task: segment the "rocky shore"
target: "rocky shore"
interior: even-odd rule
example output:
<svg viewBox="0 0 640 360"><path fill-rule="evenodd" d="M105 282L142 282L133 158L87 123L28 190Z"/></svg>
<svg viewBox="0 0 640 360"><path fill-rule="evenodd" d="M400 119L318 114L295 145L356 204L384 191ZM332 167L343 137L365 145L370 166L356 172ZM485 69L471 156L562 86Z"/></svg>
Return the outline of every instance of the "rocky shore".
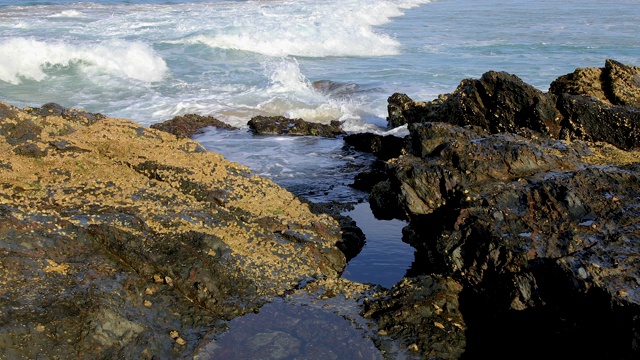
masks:
<svg viewBox="0 0 640 360"><path fill-rule="evenodd" d="M300 284L318 278L337 278L347 263L344 255L335 245L342 240L338 222L326 215L313 215L308 206L271 181L251 174L247 168L224 159L221 155L206 151L197 143L159 130L144 128L128 120L115 119L49 104L39 108L20 109L0 103L0 183L0 285L0 355L5 358L84 358L89 354L96 358L186 358L197 349L204 334L214 331L221 322L257 309L271 298L295 290Z"/></svg>
<svg viewBox="0 0 640 360"><path fill-rule="evenodd" d="M400 93L389 98L389 126L408 124L409 134L403 147L393 146L385 152L402 153L372 170L380 181L370 187L370 205L379 218L399 218L409 220L402 239L417 249L415 263L422 276L397 285L388 295L365 306L364 315L377 319L381 328L427 358L549 358L632 359L640 356L640 144L638 140L640 125L640 68L608 60L603 68L579 69L554 81L547 94L535 89L511 74L490 71L477 80L464 80L455 91L430 102L417 102Z"/></svg>
<svg viewBox="0 0 640 360"><path fill-rule="evenodd" d="M356 255L363 243L362 235L350 220L339 215L341 204L308 204L272 182L188 139L206 126L225 126L209 116L188 115L146 128L132 122L50 104L22 109L0 103L0 307L0 359L57 358L204 358L211 338L224 331L226 321L258 310L275 299L298 299L303 293L333 310L331 299L344 298L360 319L345 315L356 328L360 320L375 325L364 333L379 348L382 358L461 359L535 359L540 358L637 359L640 352L640 68L608 60L603 68L579 69L552 82L549 92L539 91L510 73L489 71L479 79L464 79L455 91L428 102L415 101L400 92L389 97L389 127L407 126L410 135L403 137L343 133L335 121L328 126L310 125L301 119L255 117L250 128L256 133L343 137L346 146L375 154L379 160L355 179L353 186L368 191L372 209L377 218L408 220L401 239L416 249L414 264L407 277L389 290L355 283L339 278L349 259Z"/></svg>

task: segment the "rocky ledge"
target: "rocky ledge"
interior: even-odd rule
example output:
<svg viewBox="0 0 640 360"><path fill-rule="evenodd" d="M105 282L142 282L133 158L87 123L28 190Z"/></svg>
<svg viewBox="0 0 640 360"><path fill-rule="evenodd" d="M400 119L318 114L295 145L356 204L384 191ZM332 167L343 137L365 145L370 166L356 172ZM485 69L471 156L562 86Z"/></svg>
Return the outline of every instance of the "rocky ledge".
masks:
<svg viewBox="0 0 640 360"><path fill-rule="evenodd" d="M412 273L421 275L401 282L385 295L366 303L362 314L377 320L381 330L424 358L456 358L529 359L547 358L632 359L640 357L640 142L640 68L608 60L604 68L580 69L555 81L545 94L510 74L490 71L477 80L463 80L456 91L429 102L415 102L402 93L389 97L389 126L407 124L409 132L402 149L370 149L375 153L402 153L377 167L375 185L371 186L370 203L378 218L398 218L410 221L403 231L403 240L417 249Z"/></svg>
<svg viewBox="0 0 640 360"><path fill-rule="evenodd" d="M40 108L17 108L0 102L0 308L0 353L2 358L86 358L88 353L95 358L184 358L196 351L204 334L219 331L221 322L257 309L269 299L289 293L311 279L337 279L346 264L345 256L335 245L342 240L338 223L330 216L313 214L308 206L270 180L253 175L247 168L225 160L221 155L205 151L199 143L127 121L48 104Z"/></svg>

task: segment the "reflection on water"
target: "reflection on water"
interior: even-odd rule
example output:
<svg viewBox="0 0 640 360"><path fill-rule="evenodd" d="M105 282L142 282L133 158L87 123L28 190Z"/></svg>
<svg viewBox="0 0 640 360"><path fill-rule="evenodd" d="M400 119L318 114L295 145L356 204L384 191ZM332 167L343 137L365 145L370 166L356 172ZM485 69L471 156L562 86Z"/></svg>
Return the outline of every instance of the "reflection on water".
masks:
<svg viewBox="0 0 640 360"><path fill-rule="evenodd" d="M414 258L414 249L409 245L401 241L403 227L406 226L406 222L398 220L377 220L372 214L369 203L364 202L356 205L353 210L342 214L351 217L359 228L365 233L366 239L365 245L359 254L350 261L343 273L343 277L356 282L377 284L389 288L402 279L411 265Z"/></svg>
<svg viewBox="0 0 640 360"><path fill-rule="evenodd" d="M229 330L203 347L194 358L199 360L218 359L312 359L322 360L339 359L366 359L379 360L383 357L371 340L364 337L362 332L354 328L349 321L327 309L309 306L298 306L279 301L263 305L258 314L250 314L235 319L229 322Z"/></svg>

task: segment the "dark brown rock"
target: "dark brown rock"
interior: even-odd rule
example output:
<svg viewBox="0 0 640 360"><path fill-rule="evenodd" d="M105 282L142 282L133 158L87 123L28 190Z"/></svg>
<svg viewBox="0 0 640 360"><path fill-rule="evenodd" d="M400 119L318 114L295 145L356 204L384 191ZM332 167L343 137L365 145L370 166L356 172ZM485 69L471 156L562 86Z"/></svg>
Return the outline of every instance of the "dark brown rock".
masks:
<svg viewBox="0 0 640 360"><path fill-rule="evenodd" d="M594 142L606 142L624 150L636 149L640 147L640 109L626 106L609 106L600 101L594 101L590 98L577 95L562 94L558 98L558 107L563 115L563 128L561 138L572 140L582 140Z"/></svg>
<svg viewBox="0 0 640 360"><path fill-rule="evenodd" d="M187 114L182 116L177 116L169 120L163 122L150 125L150 127L170 133L180 138L190 138L197 134L202 133L206 127L214 127L227 130L234 130L236 128L211 116L205 116L194 114Z"/></svg>
<svg viewBox="0 0 640 360"><path fill-rule="evenodd" d="M626 359L640 357L640 238L635 224L640 223L640 154L636 150L640 145L640 111L638 107L639 68L607 60L604 68L579 69L552 82L549 94L536 90L513 75L491 71L478 80L463 80L456 91L429 102L417 102L400 93L389 97L389 127L409 124L406 153L385 162L385 176L375 175L379 182L371 188L369 199L375 217L385 219L398 218L410 221L403 231L403 240L417 249L410 275L437 274L461 285L458 308L465 321L465 345L451 338L443 345L464 347L464 354L451 352L455 358L517 358L568 357ZM405 304L423 298L416 282L404 292L392 291L380 296L369 311L384 327L398 331L401 339L412 329L426 338L432 334L432 326L412 327L409 314L430 311L429 306L415 301L413 311L401 312Z"/></svg>
<svg viewBox="0 0 640 360"><path fill-rule="evenodd" d="M344 134L341 128L341 122L336 120L331 121L330 124L325 124L310 122L300 119L292 119L281 116L255 116L248 123L250 129L257 135L284 135L307 136L317 136L331 138Z"/></svg>
<svg viewBox="0 0 640 360"><path fill-rule="evenodd" d="M347 135L343 137L346 144L352 146L356 151L367 152L374 154L378 158L382 160L388 160L400 156L405 147L406 139L392 135L386 135L384 136L367 132L363 133L356 133Z"/></svg>
<svg viewBox="0 0 640 360"><path fill-rule="evenodd" d="M461 126L473 125L483 128L492 133L503 132L517 133L532 130L555 138L560 133L560 128L554 98L525 83L516 76L503 72L488 71L478 80L469 79L463 80L454 93L443 95L431 102L413 102L408 96L396 94L389 98L390 109L388 121L390 127L396 127L405 123L424 122L445 122Z"/></svg>
<svg viewBox="0 0 640 360"><path fill-rule="evenodd" d="M388 179L388 176L385 169L385 162L380 160L376 160L370 165L368 169L360 172L354 177L354 182L350 186L356 189L370 193L373 187L377 184Z"/></svg>
<svg viewBox="0 0 640 360"><path fill-rule="evenodd" d="M542 136L559 139L594 141L605 141L626 150L640 147L640 72L640 68L607 60L604 68L577 69L574 73L560 77L551 84L549 93L544 93L525 83L516 76L502 72L488 71L478 80L464 79L453 93L441 95L438 99L428 102L414 101L404 94L394 94L389 99L389 112L388 121L389 127L396 127L406 123L427 122L444 122L461 126L478 126L492 133L508 132L529 137Z"/></svg>
<svg viewBox="0 0 640 360"><path fill-rule="evenodd" d="M107 117L98 113L92 113L82 110L66 108L56 103L48 103L39 108L25 108L24 112L34 115L43 117L54 116L58 116L70 121L84 125L90 125ZM68 131L70 129L64 129Z"/></svg>
<svg viewBox="0 0 640 360"><path fill-rule="evenodd" d="M363 306L363 315L368 318L372 318L377 321L380 334L399 340L402 346L411 354L415 354L424 359L460 359L466 350L465 322L459 308L458 297L463 287L451 279L439 276L420 276L415 278L405 279L397 284L384 296L374 300L365 299Z"/></svg>
<svg viewBox="0 0 640 360"><path fill-rule="evenodd" d="M564 356L600 357L625 359L640 355L640 335L637 331L640 317L640 246L636 224L640 222L638 202L640 195L640 154L622 152L610 146L590 147L581 142L566 142L545 138L529 138L508 133L488 134L483 130L440 123L410 124L411 153L387 162L388 180L376 185L370 195L370 202L376 216L384 218L407 218L410 222L403 232L403 240L417 249L415 265L425 273L449 276L464 287L459 297L460 309L466 321L467 348L464 355L473 358L495 357L504 358L533 341L537 345L523 357L536 358L550 352ZM589 339L594 336L604 340L596 346Z"/></svg>

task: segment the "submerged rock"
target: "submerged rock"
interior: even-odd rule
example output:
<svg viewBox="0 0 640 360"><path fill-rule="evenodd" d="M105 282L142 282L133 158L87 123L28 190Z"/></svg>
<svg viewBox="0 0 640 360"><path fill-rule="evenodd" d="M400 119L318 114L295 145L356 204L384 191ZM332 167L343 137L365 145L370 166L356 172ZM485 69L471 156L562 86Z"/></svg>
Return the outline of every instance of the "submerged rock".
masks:
<svg viewBox="0 0 640 360"><path fill-rule="evenodd" d="M0 103L0 284L0 354L9 358L82 358L89 354L97 358L186 358L197 348L204 333L219 331L221 322L256 309L272 297L288 293L300 284L316 278L337 278L346 265L345 257L335 244L341 241L339 224L327 215L317 215L290 193L269 180L253 175L247 168L225 160L221 155L205 151L199 143L127 121L55 107L21 109Z"/></svg>

